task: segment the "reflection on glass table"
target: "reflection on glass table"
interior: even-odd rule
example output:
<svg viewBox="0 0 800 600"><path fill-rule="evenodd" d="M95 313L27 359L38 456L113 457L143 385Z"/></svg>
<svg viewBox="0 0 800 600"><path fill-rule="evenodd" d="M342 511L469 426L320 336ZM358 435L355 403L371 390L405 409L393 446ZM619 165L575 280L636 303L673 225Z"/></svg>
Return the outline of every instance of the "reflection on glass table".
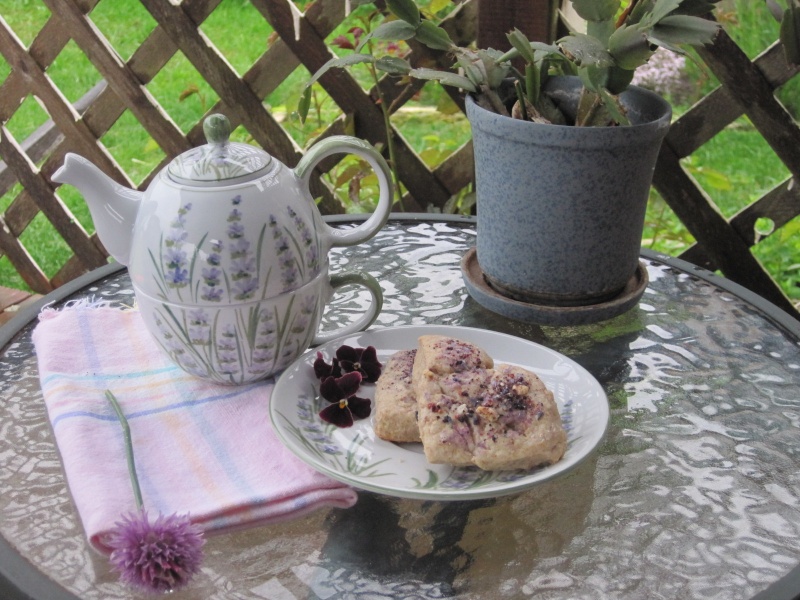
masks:
<svg viewBox="0 0 800 600"><path fill-rule="evenodd" d="M476 239L473 220L399 215L371 242L333 252L331 271L357 267L380 280L386 302L373 330L408 325L453 325L490 330L530 340L568 356L599 380L609 400L610 424L601 445L573 470L524 491L503 496L454 501L402 498L362 490L354 508L323 510L297 520L209 538L204 568L188 588L171 596L183 599L507 598L792 598L800 588L800 324L742 288L674 259L643 251L650 283L636 308L611 320L576 327L547 327L511 320L486 310L467 294L458 263ZM72 504L43 404L31 339L36 313L31 311L4 327L0 357L0 520L2 572L33 597L107 599L131 597L101 557L90 550ZM65 301L91 297L126 306L134 302L127 271L111 265L47 297L59 308ZM324 320L329 327L362 313L367 293L346 291L333 302Z"/></svg>

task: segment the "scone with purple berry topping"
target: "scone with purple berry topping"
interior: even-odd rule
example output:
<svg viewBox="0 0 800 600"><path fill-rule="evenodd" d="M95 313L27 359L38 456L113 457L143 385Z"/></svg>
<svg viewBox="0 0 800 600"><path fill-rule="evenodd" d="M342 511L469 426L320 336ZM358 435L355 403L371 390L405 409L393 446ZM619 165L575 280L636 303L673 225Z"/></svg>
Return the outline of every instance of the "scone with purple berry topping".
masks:
<svg viewBox="0 0 800 600"><path fill-rule="evenodd" d="M500 365L493 370L483 393L465 403L467 418L470 422L474 441L473 463L481 469L491 470L529 469L538 466L556 463L565 454L567 438L553 394L535 374L523 368L510 365ZM448 395L454 394L448 387L448 382L443 382L442 389Z"/></svg>
<svg viewBox="0 0 800 600"><path fill-rule="evenodd" d="M375 394L375 407L373 419L373 427L377 436L385 440L396 442L420 442L419 429L417 425L417 404L412 385L412 371L416 354L416 349L398 351L390 357L376 385Z"/></svg>
<svg viewBox="0 0 800 600"><path fill-rule="evenodd" d="M424 373L429 372L435 376L440 376L477 369L488 369L494 366L493 359L485 350L474 344L455 338L439 335L425 335L418 338L418 344L413 373L413 382L416 392Z"/></svg>
<svg viewBox="0 0 800 600"><path fill-rule="evenodd" d="M419 430L427 460L432 463L442 463L464 466L474 465L486 470L527 469L559 461L566 449L566 436L553 395L535 374L523 368L507 365L494 366L487 354L478 347L463 341L440 337L436 339L421 339L414 366L413 379L417 402Z"/></svg>
<svg viewBox="0 0 800 600"><path fill-rule="evenodd" d="M412 376L414 392L417 400L418 425L426 457L429 462L450 464L461 466L472 464L471 437L469 426L458 420L454 411L459 403L451 399L443 398L440 381L448 376L459 375L467 393L470 380L476 389L480 387L485 371L493 367L493 360L486 351L476 345L459 339L438 335L426 335L419 338Z"/></svg>

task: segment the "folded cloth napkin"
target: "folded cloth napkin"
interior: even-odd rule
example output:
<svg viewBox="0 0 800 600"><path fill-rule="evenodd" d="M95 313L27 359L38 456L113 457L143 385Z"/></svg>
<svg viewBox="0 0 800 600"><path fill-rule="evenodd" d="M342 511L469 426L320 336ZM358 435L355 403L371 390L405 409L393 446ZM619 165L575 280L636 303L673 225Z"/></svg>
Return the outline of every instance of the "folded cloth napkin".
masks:
<svg viewBox="0 0 800 600"><path fill-rule="evenodd" d="M267 408L274 383L272 379L244 386L222 386L189 375L172 364L148 334L138 311L79 303L59 310L43 309L33 335L44 398L72 496L92 547L107 554L106 536L122 515L135 510L135 501L128 472L122 426L104 392L111 389L129 422L137 470L145 509L151 514L187 514L209 534L294 518L323 507L351 507L357 499L356 491L311 469L285 448L272 429Z"/></svg>

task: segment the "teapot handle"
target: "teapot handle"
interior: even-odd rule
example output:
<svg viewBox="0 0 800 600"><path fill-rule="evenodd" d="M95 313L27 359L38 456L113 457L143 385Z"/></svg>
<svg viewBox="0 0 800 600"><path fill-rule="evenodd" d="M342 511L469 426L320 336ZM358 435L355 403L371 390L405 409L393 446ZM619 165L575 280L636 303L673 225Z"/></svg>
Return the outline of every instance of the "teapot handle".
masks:
<svg viewBox="0 0 800 600"><path fill-rule="evenodd" d="M355 154L366 160L375 171L379 182L379 198L377 207L370 217L363 223L352 229L341 230L327 226L328 233L331 237L333 246L349 246L359 244L373 237L388 221L393 199L393 185L390 170L384 158L368 142L349 136L332 136L319 141L313 145L300 160L294 172L308 187L311 174L317 163L331 155L339 153Z"/></svg>

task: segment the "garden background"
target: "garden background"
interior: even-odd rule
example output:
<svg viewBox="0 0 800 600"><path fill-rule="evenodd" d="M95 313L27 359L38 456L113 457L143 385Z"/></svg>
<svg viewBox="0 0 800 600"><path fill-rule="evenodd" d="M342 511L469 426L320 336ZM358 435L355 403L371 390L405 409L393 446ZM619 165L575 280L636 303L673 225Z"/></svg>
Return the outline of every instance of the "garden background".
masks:
<svg viewBox="0 0 800 600"><path fill-rule="evenodd" d="M3 164L0 173L0 214L5 237L0 232L0 285L44 293L85 270L85 264L75 266L74 251L46 211L29 209L28 189L10 157L17 147L24 151L45 132L53 133L53 106L32 92L0 110L4 127ZM705 192L728 222L781 185L796 199L790 170L746 115L741 115L679 162L685 171ZM351 70L361 88L375 99L380 90L402 97L390 122L414 156L434 174L468 170L470 129L455 97L433 82L400 90L390 81L378 85L367 67ZM273 29L271 16L285 24L286 19L271 11L286 1L223 0L219 2L186 2L188 12L203 13L198 29L243 81L280 44L291 46L290 34ZM197 70L196 57L179 47L146 83L146 94L190 144L199 141L198 125L210 109L226 101L216 91L220 88ZM310 74L303 61L295 61L284 77L262 100L269 114L291 139L289 155L308 147L318 136L338 132L359 134L352 113L340 107L321 85L314 88L311 118L301 124L295 108ZM74 13L87 12L93 30L86 39L101 38L135 71L145 45L159 24L150 1L139 0L64 0ZM130 105L96 139L130 185L143 187L173 152L142 123ZM666 96L672 102L676 120L718 88L719 82L695 52L683 57L658 53L636 81ZM756 245L750 250L795 306L800 302L800 218L793 216L781 224L768 217L751 218ZM0 61L0 85L6 87L24 64L20 48L37 61L34 45L53 16L56 0L0 0L0 16L4 22L3 57ZM42 67L48 79L77 113L90 109L106 80L84 45L68 38L52 60ZM751 61L775 46L780 26L762 0L723 0L713 14ZM353 157L333 165L325 177L322 211L358 213L371 210L374 195L374 177ZM692 247L696 239L654 188L649 204L643 245L676 256ZM448 196L435 202L422 203L406 179L396 209L470 213L475 209L470 177L462 173L449 179L466 185L443 185ZM360 33L374 27L382 18L373 5L352 1L353 12L324 36L325 44L339 55L350 53ZM53 195L71 220L98 245L86 204L75 189L64 185ZM451 20L466 39L473 33L452 15L470 5L443 0L427 0L421 3L430 18ZM800 111L800 78L788 78L775 95L796 122ZM51 175L55 159L52 153L30 158L30 173ZM327 15L311 2L295 1L306 21ZM233 137L265 146L265 140L240 123ZM393 45L379 50L404 54L410 48ZM262 72L285 64L261 65ZM37 268L20 268L20 261ZM28 256L19 257L20 247Z"/></svg>

